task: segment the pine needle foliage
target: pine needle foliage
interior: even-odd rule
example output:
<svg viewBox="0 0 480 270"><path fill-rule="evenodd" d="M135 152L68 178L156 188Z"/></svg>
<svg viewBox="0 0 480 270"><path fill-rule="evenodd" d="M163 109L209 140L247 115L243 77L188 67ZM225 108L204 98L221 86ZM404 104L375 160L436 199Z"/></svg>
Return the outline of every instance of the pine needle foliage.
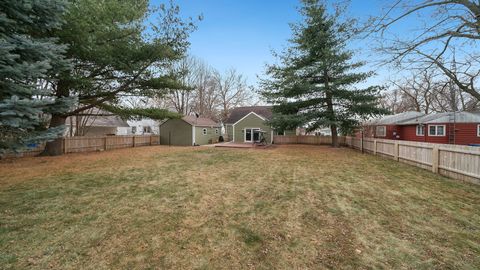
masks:
<svg viewBox="0 0 480 270"><path fill-rule="evenodd" d="M18 151L38 143L57 138L63 134L64 126L58 126L54 128L48 128L49 115L53 113L62 113L68 110L75 100L71 98L48 98L51 89L42 84L43 80L54 77L58 73L69 69L69 63L64 56L66 46L59 44L57 39L49 37L49 32L60 27L63 22L61 17L67 6L64 0L27 0L23 1L13 0L2 0L0 4L0 155L8 151Z"/></svg>
<svg viewBox="0 0 480 270"><path fill-rule="evenodd" d="M347 49L348 44L355 32L352 26L352 20L339 21L341 10L331 14L327 11L326 5L317 0L303 0L300 10L304 21L292 25L293 36L289 41L289 48L280 54L276 54L280 63L267 66L266 74L270 77L261 81L261 95L270 103L274 104L274 115L270 123L275 128L279 130L286 130L304 126L310 131L329 126L332 132L333 146L338 146L337 136L339 131L345 134L351 133L363 118L385 113L378 105L380 86L371 86L362 89L356 86L364 82L374 73L357 71L365 63L352 61L353 52Z"/></svg>

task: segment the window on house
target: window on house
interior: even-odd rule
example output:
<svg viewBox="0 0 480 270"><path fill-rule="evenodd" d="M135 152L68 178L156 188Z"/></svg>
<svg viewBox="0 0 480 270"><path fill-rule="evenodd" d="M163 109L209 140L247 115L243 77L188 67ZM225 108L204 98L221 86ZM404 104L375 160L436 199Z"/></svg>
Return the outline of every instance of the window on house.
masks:
<svg viewBox="0 0 480 270"><path fill-rule="evenodd" d="M207 129L205 128L203 128L202 133L203 135L207 135Z"/></svg>
<svg viewBox="0 0 480 270"><path fill-rule="evenodd" d="M131 127L132 131L131 129L132 133L132 134L136 134L137 128L138 127L135 126Z"/></svg>
<svg viewBox="0 0 480 270"><path fill-rule="evenodd" d="M445 136L445 125L429 125L429 136Z"/></svg>
<svg viewBox="0 0 480 270"><path fill-rule="evenodd" d="M144 127L143 128L143 132L146 133L151 133L151 127L150 126L146 126Z"/></svg>
<svg viewBox="0 0 480 270"><path fill-rule="evenodd" d="M376 136L379 137L385 137L386 135L386 126L377 126L376 129Z"/></svg>
<svg viewBox="0 0 480 270"><path fill-rule="evenodd" d="M417 125L416 128L416 135L419 136L424 136L425 126L423 125Z"/></svg>

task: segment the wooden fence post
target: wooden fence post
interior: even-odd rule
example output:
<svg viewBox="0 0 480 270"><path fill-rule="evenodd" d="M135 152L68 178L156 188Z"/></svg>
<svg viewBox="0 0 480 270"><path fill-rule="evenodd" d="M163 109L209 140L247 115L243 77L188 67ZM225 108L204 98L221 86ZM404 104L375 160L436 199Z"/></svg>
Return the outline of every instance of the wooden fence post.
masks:
<svg viewBox="0 0 480 270"><path fill-rule="evenodd" d="M377 155L377 141L378 140L374 139L373 148L373 154L376 155Z"/></svg>
<svg viewBox="0 0 480 270"><path fill-rule="evenodd" d="M394 160L399 161L399 145L398 141L395 141L394 146Z"/></svg>
<svg viewBox="0 0 480 270"><path fill-rule="evenodd" d="M438 173L439 159L439 150L438 146L434 146L432 150L432 172L434 173Z"/></svg>
<svg viewBox="0 0 480 270"><path fill-rule="evenodd" d="M133 135L133 147L136 147L136 142L135 137L137 136Z"/></svg>
<svg viewBox="0 0 480 270"><path fill-rule="evenodd" d="M364 151L364 143L363 138L364 137L360 138L360 149L363 154Z"/></svg>
<svg viewBox="0 0 480 270"><path fill-rule="evenodd" d="M107 136L105 136L104 139L104 151L108 150L107 149Z"/></svg>
<svg viewBox="0 0 480 270"><path fill-rule="evenodd" d="M153 135L150 135L150 146L152 146L152 141Z"/></svg>

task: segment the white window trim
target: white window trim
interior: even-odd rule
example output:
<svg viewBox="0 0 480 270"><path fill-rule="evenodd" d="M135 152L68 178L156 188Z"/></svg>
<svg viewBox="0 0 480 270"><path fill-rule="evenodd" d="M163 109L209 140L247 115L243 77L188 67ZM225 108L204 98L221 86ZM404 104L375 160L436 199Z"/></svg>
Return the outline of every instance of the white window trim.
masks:
<svg viewBox="0 0 480 270"><path fill-rule="evenodd" d="M380 125L382 126L376 126L375 129L375 133L376 137L386 137L387 129L385 125ZM383 127L384 131L383 135L378 135L377 129L380 127Z"/></svg>
<svg viewBox="0 0 480 270"><path fill-rule="evenodd" d="M446 125L428 125L428 136L435 137L442 137L446 136ZM439 126L442 126L443 128L444 134L442 135L437 135L437 130ZM433 126L435 127L435 134L431 134L430 131L430 127Z"/></svg>
<svg viewBox="0 0 480 270"><path fill-rule="evenodd" d="M235 142L235 128L236 124L240 122L246 118L250 115L252 114L256 116L261 119L261 120L266 121L266 119L258 114L252 111L234 123L232 124L226 124L228 125L232 125L232 141ZM245 135L245 131L244 129L244 133ZM245 136L244 134L244 138L245 140ZM273 136L272 137L273 139Z"/></svg>
<svg viewBox="0 0 480 270"><path fill-rule="evenodd" d="M416 136L425 136L425 125L417 125L416 128ZM418 131L419 131L418 129L419 127L423 127L423 134L419 134Z"/></svg>
<svg viewBox="0 0 480 270"><path fill-rule="evenodd" d="M195 146L195 138L196 134L195 132L196 126L194 125L192 125L192 146Z"/></svg>
<svg viewBox="0 0 480 270"><path fill-rule="evenodd" d="M261 128L255 127L246 127L243 129L244 133L243 131L244 135L244 142L247 143L251 143L255 142L253 140L253 130L261 130ZM251 140L250 141L246 141L246 130L248 129L252 130L251 136Z"/></svg>
<svg viewBox="0 0 480 270"><path fill-rule="evenodd" d="M478 124L477 127L477 137L480 137L480 124Z"/></svg>
<svg viewBox="0 0 480 270"><path fill-rule="evenodd" d="M202 135L206 136L207 134L208 136L208 132L207 128L203 128L202 131Z"/></svg>

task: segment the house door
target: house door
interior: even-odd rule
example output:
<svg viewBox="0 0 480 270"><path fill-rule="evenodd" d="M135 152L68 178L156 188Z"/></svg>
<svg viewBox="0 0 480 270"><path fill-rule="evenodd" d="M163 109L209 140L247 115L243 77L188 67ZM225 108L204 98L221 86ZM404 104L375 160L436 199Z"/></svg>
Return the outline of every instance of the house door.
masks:
<svg viewBox="0 0 480 270"><path fill-rule="evenodd" d="M258 142L260 139L260 128L246 128L244 132L245 136L244 141L247 142Z"/></svg>
<svg viewBox="0 0 480 270"><path fill-rule="evenodd" d="M253 134L253 141L255 142L259 142L260 140L260 129L254 129L252 130Z"/></svg>

